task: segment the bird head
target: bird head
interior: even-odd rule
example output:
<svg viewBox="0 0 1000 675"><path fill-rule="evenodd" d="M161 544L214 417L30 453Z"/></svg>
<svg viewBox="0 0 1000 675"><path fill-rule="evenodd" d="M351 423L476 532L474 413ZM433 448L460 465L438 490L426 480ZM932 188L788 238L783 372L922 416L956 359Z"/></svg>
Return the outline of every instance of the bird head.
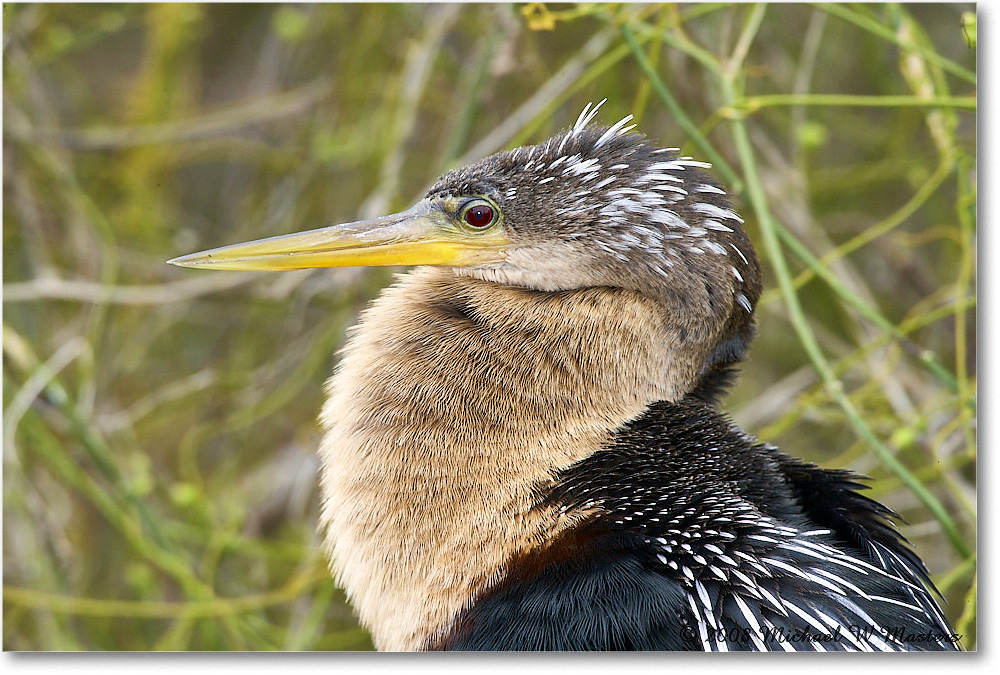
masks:
<svg viewBox="0 0 1000 675"><path fill-rule="evenodd" d="M333 266L384 265L440 265L452 267L458 275L540 291L565 291L597 287L622 288L655 297L685 314L695 332L706 319L722 329L721 335L740 334L738 357L752 332L754 307L760 291L760 272L754 251L742 227L742 219L731 210L723 190L704 171L709 165L681 156L675 149L659 149L629 127L630 116L610 127L591 125L600 105L585 108L572 128L542 143L499 153L443 175L416 205L398 214L219 248L170 260L174 264L202 269L283 270Z"/></svg>

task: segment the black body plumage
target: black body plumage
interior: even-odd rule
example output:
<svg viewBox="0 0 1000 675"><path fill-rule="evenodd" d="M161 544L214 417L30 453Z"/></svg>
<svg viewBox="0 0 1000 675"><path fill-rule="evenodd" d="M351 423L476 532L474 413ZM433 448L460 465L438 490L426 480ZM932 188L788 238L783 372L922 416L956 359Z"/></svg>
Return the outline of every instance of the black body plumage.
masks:
<svg viewBox="0 0 1000 675"><path fill-rule="evenodd" d="M839 651L956 650L958 643L927 587L933 588L924 566L891 523L892 511L857 492L863 487L851 472L828 470L789 457L772 446L755 442L705 402L690 398L676 404L660 403L621 430L613 445L564 471L541 500L572 509L597 510L584 526L536 555L515 562L502 582L472 604L437 648L467 650L738 650Z"/></svg>

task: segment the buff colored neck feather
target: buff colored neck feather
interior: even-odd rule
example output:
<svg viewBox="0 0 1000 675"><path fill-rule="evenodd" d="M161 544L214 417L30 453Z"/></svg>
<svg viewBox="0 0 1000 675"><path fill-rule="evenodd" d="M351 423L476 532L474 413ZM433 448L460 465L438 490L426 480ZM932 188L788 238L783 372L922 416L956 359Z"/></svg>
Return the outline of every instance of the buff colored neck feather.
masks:
<svg viewBox="0 0 1000 675"><path fill-rule="evenodd" d="M537 491L555 472L600 449L618 426L640 414L654 400L676 400L692 388L708 346L687 344L673 332L669 309L638 293L604 288L545 294L456 276L449 269L420 267L384 293L365 314L345 348L339 370L328 384L330 395L321 417L327 432L321 448L322 523L337 576L380 650L419 649L441 634L471 596L500 579L511 556L533 549L571 524L565 516L536 506Z"/></svg>

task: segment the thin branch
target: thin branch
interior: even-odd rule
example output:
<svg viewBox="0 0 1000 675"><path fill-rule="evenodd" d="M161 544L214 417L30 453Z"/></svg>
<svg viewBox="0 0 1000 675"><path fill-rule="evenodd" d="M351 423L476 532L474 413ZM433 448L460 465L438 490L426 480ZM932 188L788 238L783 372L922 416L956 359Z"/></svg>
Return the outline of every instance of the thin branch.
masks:
<svg viewBox="0 0 1000 675"><path fill-rule="evenodd" d="M165 284L137 286L111 286L95 282L54 278L37 278L30 281L3 284L3 303L8 303L59 300L127 305L151 305L180 303L201 296L240 286L261 275L252 272L218 275L204 275Z"/></svg>
<svg viewBox="0 0 1000 675"><path fill-rule="evenodd" d="M322 79L292 90L263 96L196 118L165 123L127 127L65 130L22 128L16 130L22 140L38 142L53 142L78 150L98 150L115 149L146 145L178 143L236 132L253 125L302 114L326 98L332 90L332 82L328 79Z"/></svg>

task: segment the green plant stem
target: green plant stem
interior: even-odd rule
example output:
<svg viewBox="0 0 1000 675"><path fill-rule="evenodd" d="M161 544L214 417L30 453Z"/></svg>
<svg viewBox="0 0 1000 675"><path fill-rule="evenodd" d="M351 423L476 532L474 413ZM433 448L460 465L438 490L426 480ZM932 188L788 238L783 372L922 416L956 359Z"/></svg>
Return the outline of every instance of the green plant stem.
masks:
<svg viewBox="0 0 1000 675"><path fill-rule="evenodd" d="M954 393L958 393L958 385L954 376L940 363L932 352L919 349L903 332L876 309L868 304L838 279L821 260L816 258L792 233L779 224L775 224L778 235L786 246L819 277L823 279L838 296L853 307L863 316L885 332L897 339L904 348L934 375L936 379ZM793 289L801 286L797 278L793 284Z"/></svg>
<svg viewBox="0 0 1000 675"><path fill-rule="evenodd" d="M646 57L655 72L663 48L663 36L667 31L668 24L671 18L669 11L665 10L661 14L656 30L653 34L647 49ZM651 87L650 81L648 78L641 81L632 106L632 110L636 124L641 126L649 99Z"/></svg>
<svg viewBox="0 0 1000 675"><path fill-rule="evenodd" d="M958 164L957 179L958 197L956 205L956 212L961 232L962 253L958 277L955 284L955 291L958 298L965 300L974 294L973 279L975 264L975 253L973 248L975 223L969 208L974 208L977 197L975 185L967 178L975 166L971 158L963 157ZM961 306L967 303L960 301L955 303L955 366L958 390L963 400L976 400L975 385L970 381L966 362L967 358L967 337L966 314ZM975 447L975 438L972 428L972 417L976 410L973 406L962 411L965 424L966 442L969 447Z"/></svg>
<svg viewBox="0 0 1000 675"><path fill-rule="evenodd" d="M900 39L893 30L849 7L842 4L832 3L817 3L816 7L878 36L898 46L903 46ZM925 59L971 84L975 85L977 81L976 74L964 68L931 50L921 46L915 48Z"/></svg>
<svg viewBox="0 0 1000 675"><path fill-rule="evenodd" d="M629 23L630 29L640 33L639 39L652 38L655 34L667 45L689 56L704 67L711 74L718 75L720 67L718 59L710 52L689 39L677 25L676 30L663 32L657 28L637 19L631 19ZM691 20L691 15L687 14L684 20Z"/></svg>
<svg viewBox="0 0 1000 675"><path fill-rule="evenodd" d="M654 90L667 107L677 122L694 143L703 151L708 159L723 175L725 180L735 192L742 192L742 182L737 174L714 148L708 140L700 131L669 91L642 50L628 24L624 23L619 28L639 66L647 76Z"/></svg>
<svg viewBox="0 0 1000 675"><path fill-rule="evenodd" d="M4 601L24 607L43 608L53 612L80 615L113 617L168 618L223 617L255 611L266 607L288 603L329 577L329 573L323 565L318 565L309 572L292 578L282 588L265 593L233 598L215 598L181 602L136 601L111 600L66 596L9 585L3 587Z"/></svg>
<svg viewBox="0 0 1000 675"><path fill-rule="evenodd" d="M834 94L776 94L750 96L741 100L738 110L745 115L766 107L815 106L842 107L867 107L871 108L882 107L942 107L977 110L977 96L943 96L926 98L904 95L856 95Z"/></svg>

